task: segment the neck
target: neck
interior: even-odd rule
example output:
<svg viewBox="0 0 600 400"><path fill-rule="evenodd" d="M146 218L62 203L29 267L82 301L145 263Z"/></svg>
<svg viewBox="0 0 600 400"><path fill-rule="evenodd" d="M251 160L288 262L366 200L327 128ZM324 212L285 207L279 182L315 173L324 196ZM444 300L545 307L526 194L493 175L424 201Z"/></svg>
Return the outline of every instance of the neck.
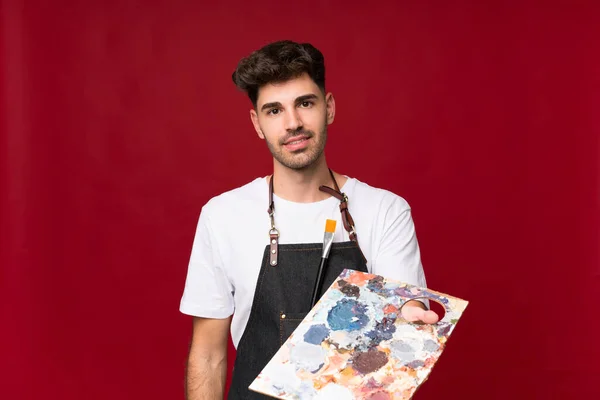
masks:
<svg viewBox="0 0 600 400"><path fill-rule="evenodd" d="M295 202L306 203L321 201L332 196L319 190L319 186L324 185L335 188L331 175L323 154L314 164L304 169L296 170L288 168L274 161L274 193L278 196L286 200ZM334 172L335 179L340 188L343 186L347 178Z"/></svg>

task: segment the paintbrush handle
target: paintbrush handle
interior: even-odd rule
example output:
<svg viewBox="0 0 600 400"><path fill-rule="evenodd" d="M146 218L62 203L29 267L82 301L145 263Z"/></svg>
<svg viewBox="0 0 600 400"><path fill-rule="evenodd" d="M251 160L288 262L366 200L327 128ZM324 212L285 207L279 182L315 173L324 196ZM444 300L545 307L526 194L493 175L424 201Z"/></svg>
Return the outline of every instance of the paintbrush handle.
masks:
<svg viewBox="0 0 600 400"><path fill-rule="evenodd" d="M312 309L318 300L318 294L322 285L324 274L325 266L328 258L322 257L321 260L318 270L317 275L317 277L313 291L311 301L311 309Z"/></svg>

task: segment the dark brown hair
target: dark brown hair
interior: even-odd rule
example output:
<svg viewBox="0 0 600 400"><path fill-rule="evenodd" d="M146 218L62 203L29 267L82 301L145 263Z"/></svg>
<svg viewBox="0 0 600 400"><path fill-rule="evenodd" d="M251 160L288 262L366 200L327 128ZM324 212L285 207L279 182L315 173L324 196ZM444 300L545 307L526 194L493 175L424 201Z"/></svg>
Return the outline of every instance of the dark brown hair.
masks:
<svg viewBox="0 0 600 400"><path fill-rule="evenodd" d="M309 43L298 43L287 40L271 43L252 53L240 61L232 76L233 81L239 89L246 92L255 108L256 106L259 87L271 83L283 82L307 73L316 84L324 91L325 87L325 71L324 58L321 52Z"/></svg>

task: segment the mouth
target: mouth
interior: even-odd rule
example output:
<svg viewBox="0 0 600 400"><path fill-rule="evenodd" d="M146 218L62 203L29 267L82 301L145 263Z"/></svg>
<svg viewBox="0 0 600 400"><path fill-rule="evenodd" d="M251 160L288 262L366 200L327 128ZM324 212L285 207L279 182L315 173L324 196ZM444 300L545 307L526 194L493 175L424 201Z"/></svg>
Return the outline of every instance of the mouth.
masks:
<svg viewBox="0 0 600 400"><path fill-rule="evenodd" d="M295 136L289 139L285 142L284 141L284 145L292 145L300 143L309 139L310 138L306 135L301 135L299 136Z"/></svg>
<svg viewBox="0 0 600 400"><path fill-rule="evenodd" d="M300 136L295 136L289 139L285 142L283 143L283 147L290 151L294 151L303 149L307 147L310 136L306 135L298 135Z"/></svg>

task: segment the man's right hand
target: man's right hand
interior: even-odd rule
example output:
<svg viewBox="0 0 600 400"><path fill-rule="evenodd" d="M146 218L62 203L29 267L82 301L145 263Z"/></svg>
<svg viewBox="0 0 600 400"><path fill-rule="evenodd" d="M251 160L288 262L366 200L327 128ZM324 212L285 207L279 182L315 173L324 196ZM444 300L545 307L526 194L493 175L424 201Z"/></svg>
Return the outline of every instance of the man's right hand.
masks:
<svg viewBox="0 0 600 400"><path fill-rule="evenodd" d="M186 400L223 400L227 370L227 350L231 317L224 319L195 318L193 324L193 333L188 360L186 376Z"/></svg>

